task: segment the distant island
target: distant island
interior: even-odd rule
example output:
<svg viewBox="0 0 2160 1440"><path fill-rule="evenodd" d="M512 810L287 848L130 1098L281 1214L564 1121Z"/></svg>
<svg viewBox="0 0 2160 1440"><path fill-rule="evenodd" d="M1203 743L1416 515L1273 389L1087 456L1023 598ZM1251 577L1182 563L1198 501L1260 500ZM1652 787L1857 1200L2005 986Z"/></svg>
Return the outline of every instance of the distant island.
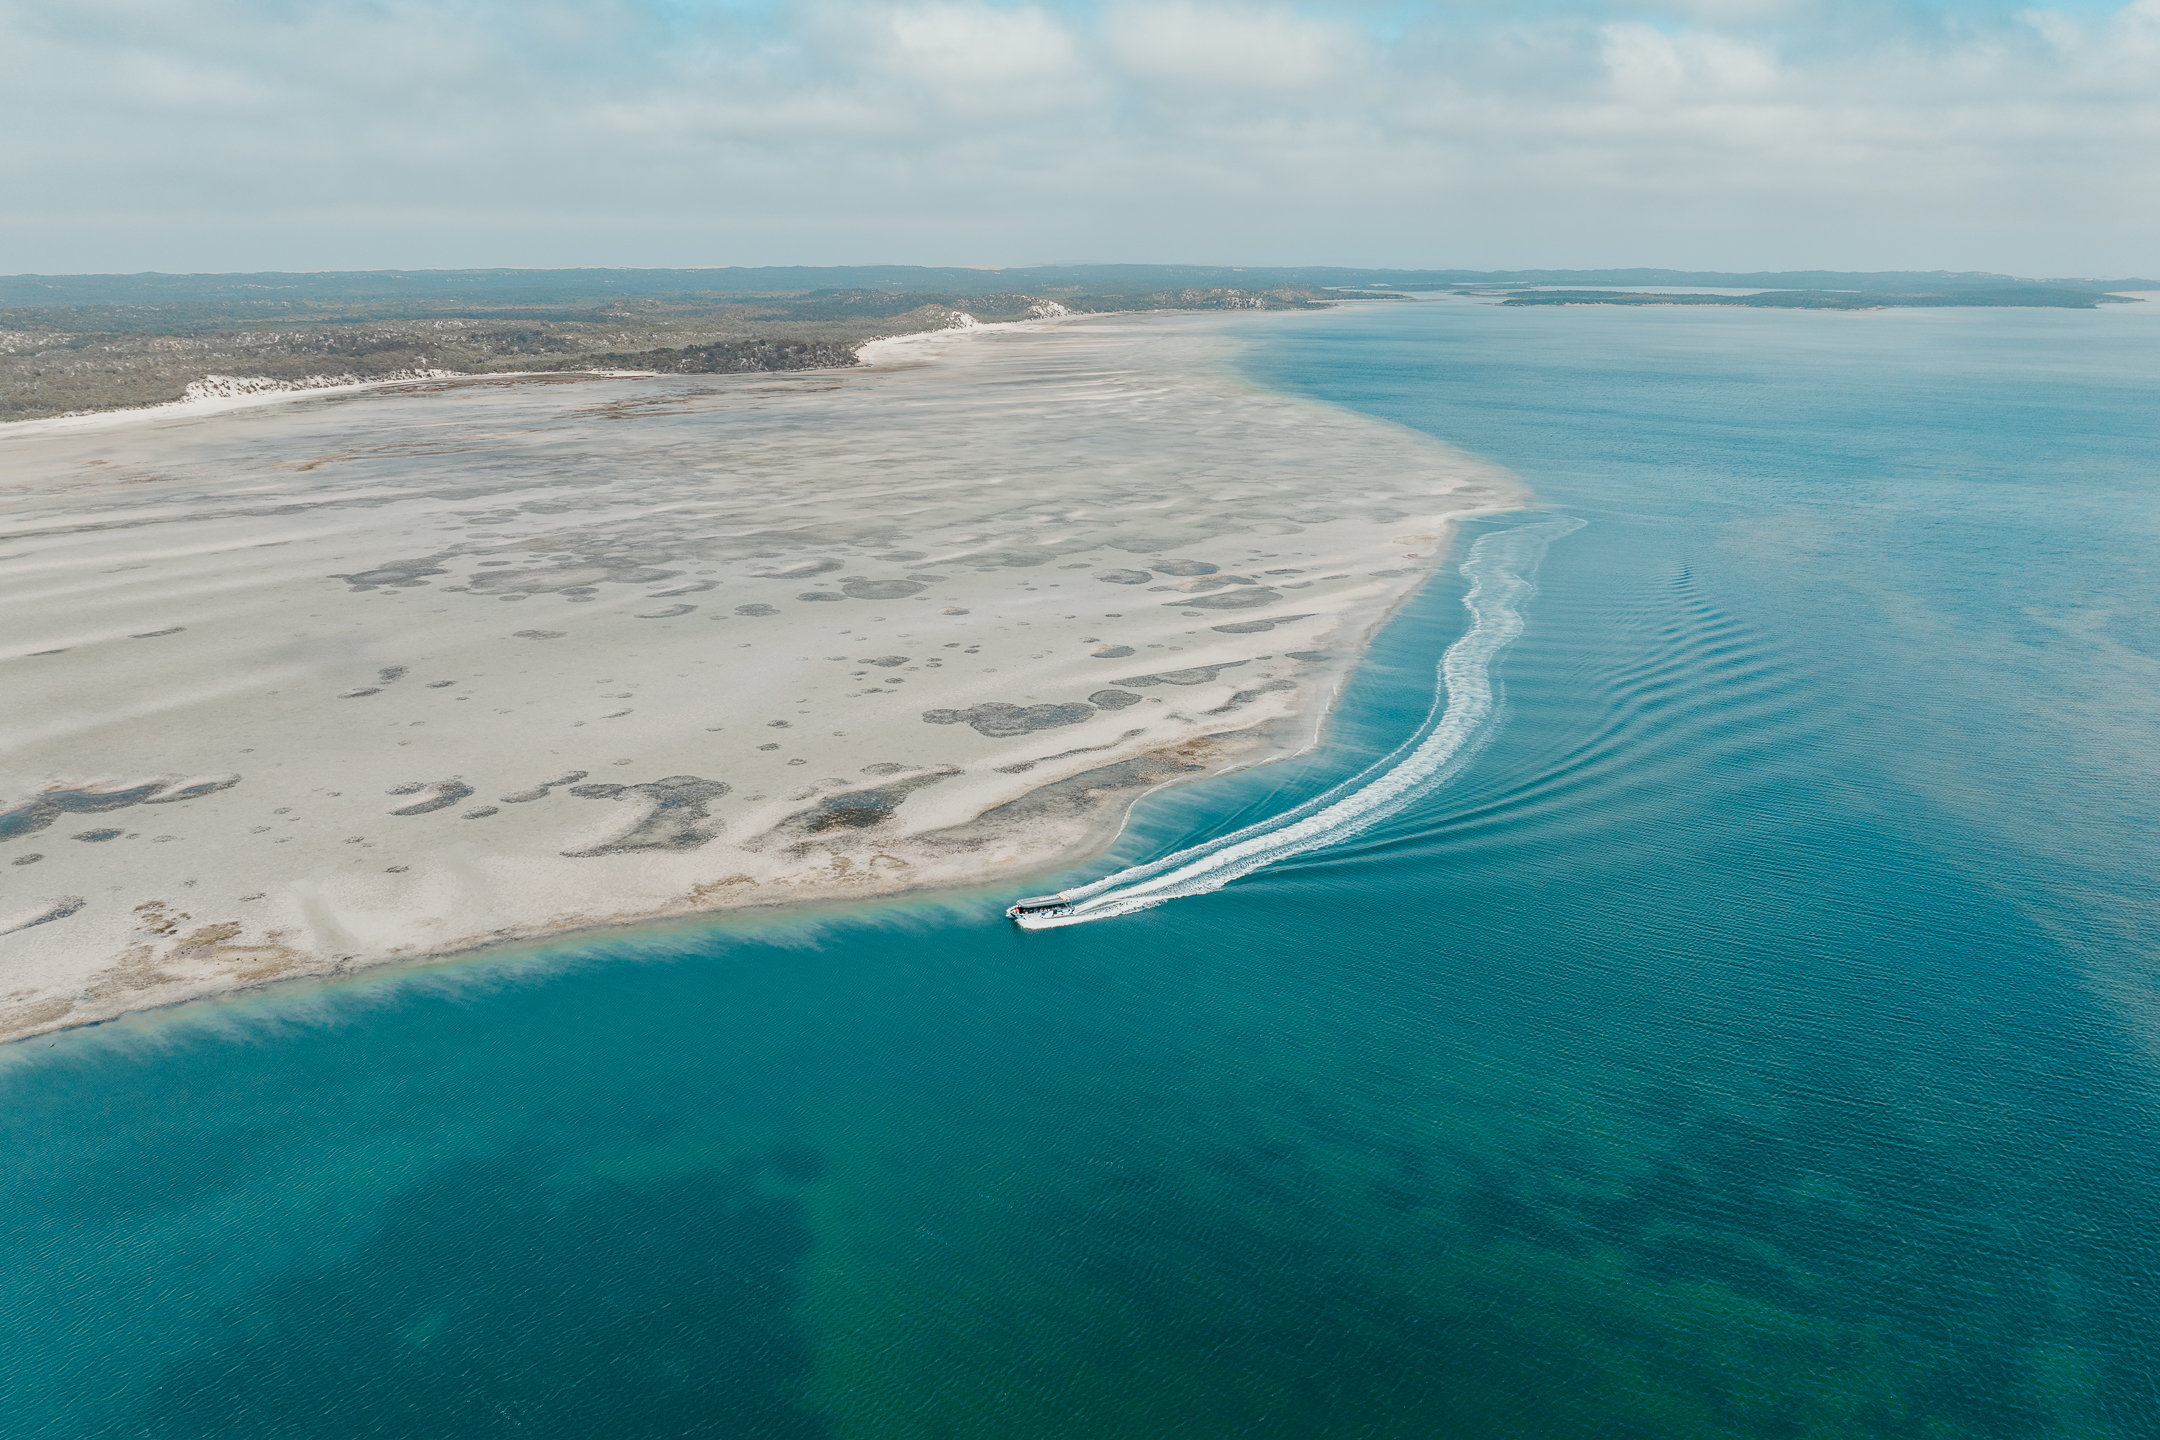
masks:
<svg viewBox="0 0 2160 1440"><path fill-rule="evenodd" d="M2114 291L2160 288L2155 280L2035 280L1973 272L1701 272L1651 269L1499 271L1103 265L983 269L910 266L527 270L0 276L0 422L145 406L186 398L414 377L603 370L714 374L851 367L859 346L873 340L960 326L1077 313L1318 308L1348 300L1466 294L1508 305L1714 305L1830 309L1966 305L2089 308L2121 298ZM1658 286L1756 290L1743 296L1675 293Z"/></svg>
<svg viewBox="0 0 2160 1440"><path fill-rule="evenodd" d="M1626 306L1703 306L1846 310L1916 307L2027 307L2089 309L2112 303L2140 303L2136 297L2091 288L2101 282L2011 283L1919 291L1820 289L1782 289L1743 294L1593 290L1547 290L1511 293L1499 303L1509 306L1621 305ZM2160 288L2160 284L2145 281L2105 282L2121 288Z"/></svg>

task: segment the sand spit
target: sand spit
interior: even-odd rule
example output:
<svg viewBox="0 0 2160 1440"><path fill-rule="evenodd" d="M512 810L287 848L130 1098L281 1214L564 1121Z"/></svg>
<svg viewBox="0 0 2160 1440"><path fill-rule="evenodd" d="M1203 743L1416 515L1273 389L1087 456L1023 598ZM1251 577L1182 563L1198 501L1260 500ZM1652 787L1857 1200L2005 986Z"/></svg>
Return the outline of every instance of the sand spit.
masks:
<svg viewBox="0 0 2160 1440"><path fill-rule="evenodd" d="M1309 744L1338 676L1380 618L1431 570L1453 517L1519 505L1522 487L1506 473L1399 428L1251 387L1225 364L1244 334L1294 317L1100 316L928 335L867 348L865 369L772 375L427 383L215 413L0 433L0 1039L251 984L655 916L1014 878L1102 845L1145 790Z"/></svg>
<svg viewBox="0 0 2160 1440"><path fill-rule="evenodd" d="M431 368L363 378L356 375L320 375L297 379L213 375L188 384L182 399L116 409L75 411L36 419L0 422L0 434L18 437L66 432L101 431L132 423L195 418L302 399L341 398L373 392L412 390L415 382L533 381L641 377L654 372L598 369L537 372L509 371L471 374Z"/></svg>

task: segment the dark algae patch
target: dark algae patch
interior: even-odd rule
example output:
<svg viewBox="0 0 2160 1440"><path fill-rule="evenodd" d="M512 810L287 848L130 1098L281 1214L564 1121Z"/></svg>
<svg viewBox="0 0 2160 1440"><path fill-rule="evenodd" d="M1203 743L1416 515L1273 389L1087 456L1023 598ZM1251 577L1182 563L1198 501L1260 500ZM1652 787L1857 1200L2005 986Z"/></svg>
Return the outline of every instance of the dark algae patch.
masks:
<svg viewBox="0 0 2160 1440"><path fill-rule="evenodd" d="M1119 685L1145 688L1158 685L1189 686L1212 682L1225 670L1247 665L1250 661L1233 661L1123 678L1117 681Z"/></svg>
<svg viewBox="0 0 2160 1440"><path fill-rule="evenodd" d="M644 850L686 850L700 848L718 833L720 823L709 815L709 805L731 791L728 783L685 774L640 784L593 783L572 785L568 793L579 798L615 800L642 806L646 812L631 828L608 842L582 850L562 852L569 856L588 857Z"/></svg>
<svg viewBox="0 0 2160 1440"><path fill-rule="evenodd" d="M179 803L227 789L239 783L241 777L234 775L224 777L150 780L122 788L107 790L62 787L39 792L0 811L0 842L43 831L64 814L103 813L148 804Z"/></svg>
<svg viewBox="0 0 2160 1440"><path fill-rule="evenodd" d="M1164 603L1194 609L1246 609L1280 603L1285 597L1276 590L1265 586L1249 589L1235 589L1199 595Z"/></svg>
<svg viewBox="0 0 2160 1440"><path fill-rule="evenodd" d="M774 844L796 844L818 837L843 838L849 833L887 824L909 794L960 773L957 769L943 768L868 788L837 793L822 798L812 807L789 816L758 841L759 847Z"/></svg>
<svg viewBox="0 0 2160 1440"><path fill-rule="evenodd" d="M424 798L393 809L389 813L394 816L407 817L422 815L449 808L474 794L473 787L457 779L431 782L410 782L393 788L386 793L398 797L420 795Z"/></svg>
<svg viewBox="0 0 2160 1440"><path fill-rule="evenodd" d="M1085 722L1097 713L1093 706L1085 703L1043 704L1023 707L1006 702L985 702L964 710L936 709L924 712L925 723L944 725L966 724L987 737L1008 737L1061 726Z"/></svg>
<svg viewBox="0 0 2160 1440"><path fill-rule="evenodd" d="M1279 616L1211 626L1210 629L1220 633L1240 634L1271 632L1276 626L1311 617L1309 613L1303 614Z"/></svg>
<svg viewBox="0 0 2160 1440"><path fill-rule="evenodd" d="M857 599L892 599L903 598L920 593L927 587L921 583L905 580L886 580L850 579L843 582L842 589L847 597Z"/></svg>
<svg viewBox="0 0 2160 1440"><path fill-rule="evenodd" d="M526 803L548 797L554 788L572 785L586 778L588 771L574 770L554 780L547 781L528 789L500 797L504 803Z"/></svg>

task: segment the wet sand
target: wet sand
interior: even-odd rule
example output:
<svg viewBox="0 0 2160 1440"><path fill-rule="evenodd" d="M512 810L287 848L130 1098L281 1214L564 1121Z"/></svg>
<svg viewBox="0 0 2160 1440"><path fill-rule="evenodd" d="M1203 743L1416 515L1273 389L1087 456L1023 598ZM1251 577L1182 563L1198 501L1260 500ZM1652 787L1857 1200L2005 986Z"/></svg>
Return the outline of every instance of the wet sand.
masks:
<svg viewBox="0 0 2160 1440"><path fill-rule="evenodd" d="M1238 345L1292 316L1098 316L914 337L867 347L864 369L774 376L441 381L230 408L0 427L0 687L0 1039L267 981L665 915L1021 878L1099 849L1146 790L1311 744L1338 679L1387 610L1431 573L1455 517L1519 506L1523 487L1505 472L1401 428L1253 387L1230 368Z"/></svg>

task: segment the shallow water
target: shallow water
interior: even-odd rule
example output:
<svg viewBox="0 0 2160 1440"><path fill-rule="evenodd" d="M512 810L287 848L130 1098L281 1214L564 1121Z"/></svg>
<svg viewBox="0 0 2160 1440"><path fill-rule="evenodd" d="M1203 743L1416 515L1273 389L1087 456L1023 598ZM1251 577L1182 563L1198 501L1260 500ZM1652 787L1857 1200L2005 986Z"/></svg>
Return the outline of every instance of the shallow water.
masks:
<svg viewBox="0 0 2160 1440"><path fill-rule="evenodd" d="M0 1375L14 1434L1909 1436L2147 1435L2160 1425L2152 920L2160 600L2151 566L2160 460L2160 322L2124 312L1757 313L1426 306L1335 312L1269 331L1247 360L1256 378L1415 425L1512 465L1549 509L1479 525L1460 544L1564 515L1587 523L1551 544L1496 679L1493 731L1459 774L1354 837L1139 914L1027 936L993 919L1002 894L648 935L201 1005L6 1053ZM1077 883L1291 809L1417 736L1466 613L1453 568L1382 632L1322 754L1157 797L1108 861L1046 883Z"/></svg>

